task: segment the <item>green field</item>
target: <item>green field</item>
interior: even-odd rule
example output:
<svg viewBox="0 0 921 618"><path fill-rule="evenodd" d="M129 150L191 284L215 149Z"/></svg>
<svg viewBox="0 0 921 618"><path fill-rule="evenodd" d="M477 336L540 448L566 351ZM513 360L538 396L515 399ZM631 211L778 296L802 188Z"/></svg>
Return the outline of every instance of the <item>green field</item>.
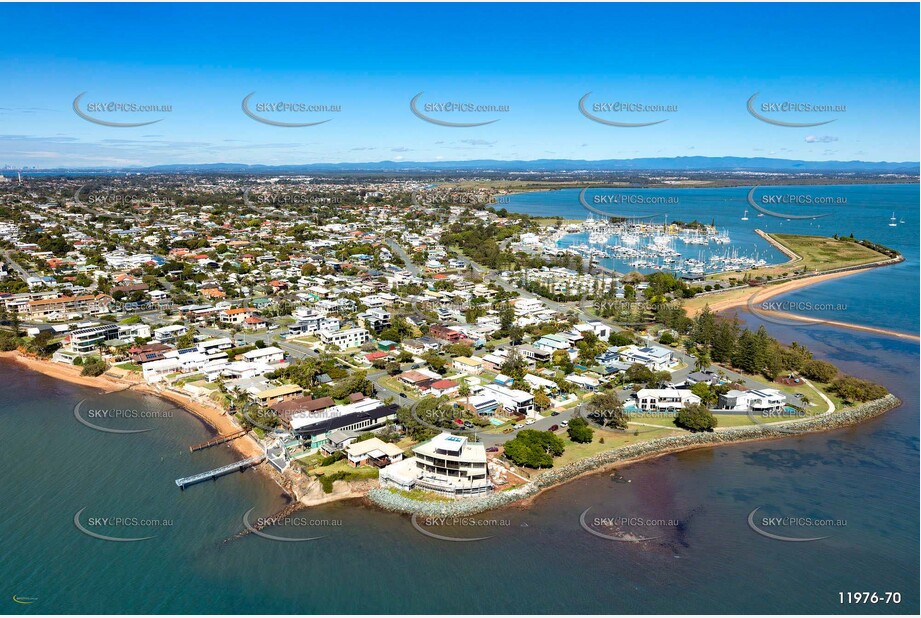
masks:
<svg viewBox="0 0 921 618"><path fill-rule="evenodd" d="M802 266L810 271L821 271L865 264L887 259L888 256L854 242L821 236L814 236L771 233L772 238L792 251L802 257Z"/></svg>

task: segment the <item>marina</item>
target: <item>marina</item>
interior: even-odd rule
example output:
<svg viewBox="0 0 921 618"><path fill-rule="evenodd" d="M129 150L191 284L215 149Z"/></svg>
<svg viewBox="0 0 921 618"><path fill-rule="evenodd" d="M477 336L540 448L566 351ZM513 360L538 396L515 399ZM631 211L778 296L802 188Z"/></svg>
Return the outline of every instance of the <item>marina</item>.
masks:
<svg viewBox="0 0 921 618"><path fill-rule="evenodd" d="M619 272L634 271L645 273L657 271L671 272L679 276L698 277L714 273L743 271L768 265L768 261L757 248L746 250L733 245L728 230L720 230L715 225L667 223L657 223L628 219L616 222L595 218L590 213L584 222L575 225L571 224L551 234L543 243L542 253L552 255L577 255Z"/></svg>

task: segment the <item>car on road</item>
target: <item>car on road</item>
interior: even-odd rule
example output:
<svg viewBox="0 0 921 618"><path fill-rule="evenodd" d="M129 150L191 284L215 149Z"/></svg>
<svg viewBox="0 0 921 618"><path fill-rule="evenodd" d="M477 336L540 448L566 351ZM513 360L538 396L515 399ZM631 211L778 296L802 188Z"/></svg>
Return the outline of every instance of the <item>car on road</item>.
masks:
<svg viewBox="0 0 921 618"><path fill-rule="evenodd" d="M406 394L401 392L400 394L399 392L399 396L403 398L406 398L407 396Z"/></svg>
<svg viewBox="0 0 921 618"><path fill-rule="evenodd" d="M550 415L553 416L558 416L560 413L556 411L552 411Z"/></svg>

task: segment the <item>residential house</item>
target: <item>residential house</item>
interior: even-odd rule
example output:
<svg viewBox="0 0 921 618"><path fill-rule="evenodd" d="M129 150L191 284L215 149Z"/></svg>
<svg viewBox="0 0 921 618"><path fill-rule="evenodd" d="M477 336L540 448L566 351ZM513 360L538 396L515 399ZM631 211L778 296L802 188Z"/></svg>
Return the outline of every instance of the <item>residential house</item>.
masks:
<svg viewBox="0 0 921 618"><path fill-rule="evenodd" d="M369 465L381 468L404 459L402 450L394 444L388 443L376 437L352 443L345 447L348 463L355 467Z"/></svg>
<svg viewBox="0 0 921 618"><path fill-rule="evenodd" d="M686 389L680 389L668 388L666 389L641 389L636 393L637 405L642 411L675 411L682 408L688 404L697 404L701 402L701 398Z"/></svg>

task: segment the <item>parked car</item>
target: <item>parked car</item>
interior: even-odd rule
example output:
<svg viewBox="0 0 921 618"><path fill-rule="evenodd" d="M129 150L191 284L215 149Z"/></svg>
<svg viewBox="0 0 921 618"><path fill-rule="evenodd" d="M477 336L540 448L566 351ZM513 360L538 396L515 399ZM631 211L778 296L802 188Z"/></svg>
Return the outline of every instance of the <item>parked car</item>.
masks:
<svg viewBox="0 0 921 618"><path fill-rule="evenodd" d="M469 422L470 421L465 421L463 424L463 426L467 429L473 429L474 427L473 423Z"/></svg>
<svg viewBox="0 0 921 618"><path fill-rule="evenodd" d="M406 394L401 392L399 395L400 397L405 398L408 396Z"/></svg>
<svg viewBox="0 0 921 618"><path fill-rule="evenodd" d="M558 430L559 428L559 427L556 423L549 428L550 433L551 432L554 432Z"/></svg>
<svg viewBox="0 0 921 618"><path fill-rule="evenodd" d="M569 423L568 422L567 420L564 420L559 424L563 427L567 427Z"/></svg>
<svg viewBox="0 0 921 618"><path fill-rule="evenodd" d="M560 413L556 411L552 411L550 415L553 416L558 416Z"/></svg>
<svg viewBox="0 0 921 618"><path fill-rule="evenodd" d="M491 446L486 449L487 452L498 452L499 448L495 446Z"/></svg>
<svg viewBox="0 0 921 618"><path fill-rule="evenodd" d="M535 419L527 419L525 423L527 425L531 425L535 423L536 422Z"/></svg>
<svg viewBox="0 0 921 618"><path fill-rule="evenodd" d="M519 424L514 425L513 429L517 430L523 428L525 425L521 423L517 423Z"/></svg>

